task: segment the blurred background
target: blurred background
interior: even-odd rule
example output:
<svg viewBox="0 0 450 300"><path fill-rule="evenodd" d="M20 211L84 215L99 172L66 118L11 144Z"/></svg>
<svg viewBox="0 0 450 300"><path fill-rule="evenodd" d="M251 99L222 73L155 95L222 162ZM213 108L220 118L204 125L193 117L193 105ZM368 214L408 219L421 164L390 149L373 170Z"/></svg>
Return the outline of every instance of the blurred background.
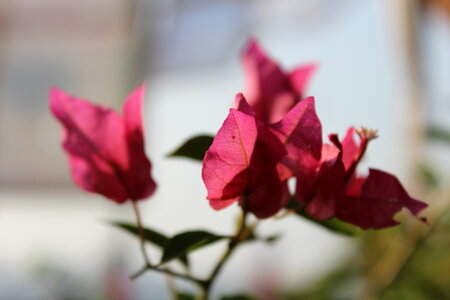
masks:
<svg viewBox="0 0 450 300"><path fill-rule="evenodd" d="M320 66L306 93L316 97L318 114L323 124L324 134L335 132L342 134L351 125L377 128L381 137L372 143L363 164L395 173L414 197L429 203L431 207L425 211L431 226L424 226L406 216L403 226L377 232L369 231L356 238L340 236L296 217L262 222L261 231L268 234L282 233L282 238L274 245L251 244L237 251L218 279L213 295L250 292L266 299L450 299L449 214L450 194L450 4L448 0L423 1L413 0L280 0L276 1L236 0L217 1L197 0L57 0L2 0L0 4L0 299L169 299L164 275L149 273L132 282L127 277L142 266L137 239L106 224L111 220L134 222L130 204L120 206L77 189L71 181L65 155L60 147L60 128L48 111L48 89L57 86L75 95L117 108L129 92L144 80L148 87L145 105L146 149L153 163L153 175L159 184L155 197L141 205L145 224L170 234L189 229L206 229L225 234L232 232L237 207L215 213L208 205L198 163L179 159L169 159L165 156L190 136L216 132L226 116L236 93L243 89L243 73L238 56L248 37L256 37L271 56L287 70L301 63L318 62ZM194 274L207 274L224 244L219 244L194 253ZM180 290L196 291L187 283L175 281ZM155 259L159 252L149 249Z"/></svg>

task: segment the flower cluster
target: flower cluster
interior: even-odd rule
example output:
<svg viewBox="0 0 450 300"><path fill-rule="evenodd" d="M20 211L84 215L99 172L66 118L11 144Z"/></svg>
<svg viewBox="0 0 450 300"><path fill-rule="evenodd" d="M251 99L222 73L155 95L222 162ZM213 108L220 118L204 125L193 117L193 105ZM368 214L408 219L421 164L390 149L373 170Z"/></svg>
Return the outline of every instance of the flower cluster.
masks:
<svg viewBox="0 0 450 300"><path fill-rule="evenodd" d="M307 64L286 72L262 50L254 38L248 42L242 57L246 78L244 93L237 94L234 105L215 137L202 135L190 139L171 155L203 160L202 177L207 189L207 198L212 208L219 210L237 202L242 208L240 221L233 235L216 234L202 230L186 231L170 237L152 229L143 227L137 201L150 197L157 187L151 176L151 164L145 153L142 119L142 105L145 89L142 85L135 89L126 100L121 114L113 110L70 95L56 88L50 90L50 110L63 126L63 147L67 153L73 179L83 190L100 194L119 204L131 201L136 217L136 226L120 222L112 222L116 226L139 236L144 266L130 278L136 278L147 271L153 270L195 283L201 289L198 299L209 299L210 289L224 265L239 244L249 241L271 241L272 237L264 238L255 232L255 225L248 224L248 212L259 218L269 218L283 209L295 210L300 215L315 219L322 225L341 222L335 220L321 221L336 218L364 229L379 229L397 225L394 216L404 207L416 216L428 205L410 197L396 177L380 170L372 169L364 177L356 170L370 142L377 137L377 132L366 128L349 128L342 140L335 134L329 134L327 143L322 140L322 126L315 109L315 98L305 96L305 89L310 78L316 68L315 64ZM227 248L207 278L197 277L190 273L188 256L192 251L222 240L227 240ZM161 259L156 264L145 249L148 242L161 249ZM186 268L186 272L177 272L163 266L173 260L178 260ZM291 192L287 184L291 179L295 180L295 191Z"/></svg>
<svg viewBox="0 0 450 300"><path fill-rule="evenodd" d="M243 209L254 214L257 218L266 218L272 216L285 206L293 196L298 204L298 209L303 209L312 217L320 220L335 217L365 229L371 228L379 229L395 225L394 215L404 207L416 215L428 205L410 197L396 177L380 170L370 169L368 176L360 176L356 171L358 164L365 152L369 142L377 136L375 131L363 128L359 129L350 128L342 141L334 134L329 135L329 143L323 143L321 123L316 113L314 98L310 97L302 99L305 87L314 68L312 64L296 68L293 72L287 73L264 53L255 40L250 40L243 54L243 64L247 78L246 96L239 93L236 97L236 108L232 108L216 136L203 161L202 176L208 191L207 198L214 209L222 209L237 201ZM291 178L296 178L296 193L291 196L286 182Z"/></svg>
<svg viewBox="0 0 450 300"><path fill-rule="evenodd" d="M315 101L313 97L304 98L307 84L316 67L314 63L300 66L289 72L285 71L265 53L255 40L250 39L241 58L246 76L245 94L237 94L235 103L213 141L203 160L202 176L208 192L207 198L214 209L222 209L238 201L242 208L260 218L272 217L295 198L298 210L304 210L309 216L319 220L335 217L365 229L371 228L378 229L395 225L394 215L405 207L416 216L427 205L410 197L396 177L380 170L370 169L367 176L358 176L357 167L370 141L378 136L374 130L349 128L342 142L336 134L330 134L328 143L323 142L321 124L315 110ZM64 126L63 146L68 154L73 180L83 189L101 194L118 203L148 198L157 187L150 174L151 164L145 154L141 112L144 87L140 85L125 101L122 115L112 110L69 95L54 87L50 93L50 107L53 114ZM292 196L288 188L288 181L291 177L296 179L295 192Z"/></svg>

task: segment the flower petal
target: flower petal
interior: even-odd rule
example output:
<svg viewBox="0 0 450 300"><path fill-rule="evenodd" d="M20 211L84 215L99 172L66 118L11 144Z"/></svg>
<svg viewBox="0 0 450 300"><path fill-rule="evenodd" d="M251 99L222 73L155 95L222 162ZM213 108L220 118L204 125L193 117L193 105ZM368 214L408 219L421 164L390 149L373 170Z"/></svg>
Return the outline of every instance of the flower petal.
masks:
<svg viewBox="0 0 450 300"><path fill-rule="evenodd" d="M360 196L347 196L339 205L337 212L338 218L358 226L364 229L380 229L393 226L399 223L392 219L403 207L407 208L413 215L417 216L428 205L410 197L396 177L388 173L374 169L370 169L369 175L365 180L361 188Z"/></svg>
<svg viewBox="0 0 450 300"><path fill-rule="evenodd" d="M237 110L242 112L251 116L253 116L255 115L254 111L250 105L248 103L246 99L242 93L238 93L235 97L235 102Z"/></svg>
<svg viewBox="0 0 450 300"><path fill-rule="evenodd" d="M248 169L255 144L257 135L257 131L255 118L234 109L230 109L230 112L216 136L203 161L202 177L205 183L208 193L207 199L212 200L228 200L240 196L247 187L249 180L249 174Z"/></svg>
<svg viewBox="0 0 450 300"><path fill-rule="evenodd" d="M320 160L322 148L322 130L320 121L316 114L313 97L309 97L296 104L286 115L283 119L276 123L271 125L271 128L275 134L282 142L286 146L289 156L294 159L299 159L305 155L310 156L316 160Z"/></svg>
<svg viewBox="0 0 450 300"><path fill-rule="evenodd" d="M296 192L295 196L297 201L302 204L306 204L306 209L309 215L318 219L326 219L335 216L336 204L340 198L344 196L345 192L345 183L344 179L345 173L344 166L341 160L342 146L336 134L330 134L329 139L333 144L324 144L322 148L320 161L300 161L301 165L296 172L297 181Z"/></svg>
<svg viewBox="0 0 450 300"><path fill-rule="evenodd" d="M319 219L326 219L335 216L336 206L339 201L345 194L345 185L344 181L345 171L344 166L341 160L341 151L335 145L325 144L323 146L322 157L320 166L315 175L316 181L311 183L310 181L306 180L310 185L305 185L305 181L305 177L298 177L298 194L303 196L307 204L307 211L310 216ZM305 194L309 191L309 195Z"/></svg>
<svg viewBox="0 0 450 300"><path fill-rule="evenodd" d="M220 210L225 208L229 206L235 202L240 198L238 197L236 197L231 199L217 200L209 200L209 203L212 208L216 210Z"/></svg>
<svg viewBox="0 0 450 300"><path fill-rule="evenodd" d="M360 143L357 143L354 138L355 133L355 129L354 127L350 127L347 131L345 136L342 142L343 151L342 155L342 159L345 166L345 168L347 171L354 162L355 162L360 151Z"/></svg>
<svg viewBox="0 0 450 300"><path fill-rule="evenodd" d="M242 62L246 77L245 94L249 103L253 107L257 119L267 123L272 123L277 121L298 101L296 96L292 94L289 79L277 63L267 56L255 39L250 39L246 46L242 58Z"/></svg>
<svg viewBox="0 0 450 300"><path fill-rule="evenodd" d="M69 156L69 161L73 178L78 185L87 191L99 193L119 203L124 202L128 197L127 189L121 169L129 165L127 145L125 141L125 127L121 116L109 108L91 104L84 100L71 96L56 88L52 88L50 92L50 108L55 117L64 125L63 146Z"/></svg>
<svg viewBox="0 0 450 300"><path fill-rule="evenodd" d="M298 102L303 98L304 91L310 79L316 68L316 64L307 64L299 67L288 73L284 72L280 65L267 55L255 39L249 39L242 56L242 63L245 73L246 82L245 89L245 93L249 103L254 109L256 118L261 121L269 124L277 122Z"/></svg>
<svg viewBox="0 0 450 300"><path fill-rule="evenodd" d="M286 151L283 145L273 133L267 128L265 124L259 124L258 129L258 135L250 164L250 183L244 198L245 203L241 203L245 209L255 214L259 218L264 218L269 217L277 213L280 209L286 205L289 199L289 193L286 181L281 180L277 170L277 166L281 158L286 155Z"/></svg>
<svg viewBox="0 0 450 300"><path fill-rule="evenodd" d="M128 167L124 169L124 176L129 190L130 198L136 200L147 198L153 194L156 188L156 184L151 176L151 164L145 153L145 147L142 120L142 109L145 90L144 85L140 85L130 94L124 104L123 109L125 128L126 132L127 148L129 156L129 163Z"/></svg>
<svg viewBox="0 0 450 300"><path fill-rule="evenodd" d="M298 67L291 72L289 78L290 76L290 79L291 85L296 92L301 100L304 97L306 88L312 76L316 70L317 68L317 64L313 63L309 63L311 64L306 64Z"/></svg>

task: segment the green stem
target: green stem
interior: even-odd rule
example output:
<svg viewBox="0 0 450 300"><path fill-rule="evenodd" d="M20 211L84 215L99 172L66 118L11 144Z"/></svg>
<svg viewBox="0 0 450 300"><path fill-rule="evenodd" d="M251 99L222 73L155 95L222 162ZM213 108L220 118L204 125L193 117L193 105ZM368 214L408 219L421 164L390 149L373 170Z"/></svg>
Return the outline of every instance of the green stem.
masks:
<svg viewBox="0 0 450 300"><path fill-rule="evenodd" d="M233 238L229 243L227 248L224 252L221 258L218 262L216 266L215 266L207 280L204 281L202 285L202 291L197 298L199 300L208 300L211 288L215 281L218 275L229 258L238 245L243 241L249 236L251 232L247 232L246 221L247 214L244 210L242 213L242 217L240 225L238 228L236 233Z"/></svg>
<svg viewBox="0 0 450 300"><path fill-rule="evenodd" d="M141 217L139 208L137 202L138 201L132 200L132 204L136 218L137 226L140 239L140 246L143 258L144 258L145 265L151 265L148 255L145 248L145 236L144 229L142 225Z"/></svg>
<svg viewBox="0 0 450 300"><path fill-rule="evenodd" d="M141 248L145 263L143 267L135 273L130 276L132 280L137 278L146 272L151 270L162 273L194 283L198 285L200 289L200 292L196 299L199 300L208 300L211 289L218 275L238 245L247 239L252 233L257 223L247 226L247 213L243 209L240 223L235 234L229 243L220 260L219 260L206 280L200 279L187 274L178 273L167 268L162 268L159 266L154 266L150 264L145 248L145 244L144 233L137 204L133 201L133 205L136 216L139 233L141 240Z"/></svg>

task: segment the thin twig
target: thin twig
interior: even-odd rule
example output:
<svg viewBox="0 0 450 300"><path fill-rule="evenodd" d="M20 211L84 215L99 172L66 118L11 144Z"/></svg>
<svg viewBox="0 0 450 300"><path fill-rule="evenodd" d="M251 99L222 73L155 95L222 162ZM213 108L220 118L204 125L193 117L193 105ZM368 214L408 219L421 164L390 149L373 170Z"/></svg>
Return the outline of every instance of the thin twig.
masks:
<svg viewBox="0 0 450 300"><path fill-rule="evenodd" d="M132 200L132 204L136 218L137 226L140 239L140 246L142 254L144 259L145 265L151 265L148 255L145 248L145 237L144 228L143 228L141 219L140 212L137 202L138 201Z"/></svg>
<svg viewBox="0 0 450 300"><path fill-rule="evenodd" d="M202 292L197 299L200 300L206 300L209 298L209 294L212 286L215 280L222 269L224 265L231 255L237 246L243 241L250 235L253 228L246 228L246 222L247 212L243 210L241 222L235 235L229 243L227 248L223 254L221 258L211 273L207 280L203 281L203 288Z"/></svg>
<svg viewBox="0 0 450 300"><path fill-rule="evenodd" d="M227 248L224 252L221 258L213 269L211 273L206 280L201 279L194 277L189 274L184 274L173 271L167 268L163 268L159 265L154 266L150 264L145 248L145 238L139 211L136 201L133 201L133 207L136 215L137 225L141 242L141 250L146 264L139 270L130 276L130 279L136 279L148 271L154 271L195 283L200 287L201 291L197 299L200 300L205 300L209 299L209 294L213 284L224 265L238 245L248 239L251 235L258 223L257 222L247 227L247 213L244 209L242 212L241 222L234 235L230 241Z"/></svg>
<svg viewBox="0 0 450 300"><path fill-rule="evenodd" d="M144 267L142 267L142 268L131 275L130 274L130 279L133 280L137 279L139 277L145 273L147 271L151 269L149 265L144 265Z"/></svg>

